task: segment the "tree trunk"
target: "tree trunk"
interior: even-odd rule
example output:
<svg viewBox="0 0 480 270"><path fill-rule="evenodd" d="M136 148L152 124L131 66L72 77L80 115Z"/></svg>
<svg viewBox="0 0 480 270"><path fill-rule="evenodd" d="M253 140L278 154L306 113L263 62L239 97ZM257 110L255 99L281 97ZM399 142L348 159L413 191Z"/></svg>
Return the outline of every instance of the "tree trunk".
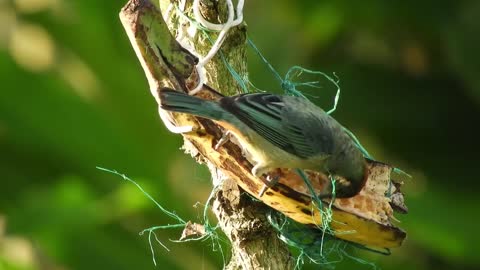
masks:
<svg viewBox="0 0 480 270"><path fill-rule="evenodd" d="M179 125L195 125L194 132L183 135L185 139L184 149L201 162L205 162L209 168L214 182L217 186L212 208L223 230L231 242L231 258L226 269L293 269L294 262L286 245L279 239L277 234L266 219L265 212L269 209L262 202L254 201L239 188L236 181L225 173L225 168L237 175L247 174L250 165L238 164L238 160L244 159L240 149L232 143L227 143L222 153L212 149L212 145L221 138L222 132L213 122L203 119L198 119L175 113L171 118ZM176 12L164 19L157 6L149 0L130 0L120 12L120 17L134 49L145 71L153 95L159 103L158 91L163 87L169 87L182 91L187 91L188 86L195 85L197 77L194 67L197 59L191 52L187 51L176 41L175 36L187 34L179 25ZM242 24L230 30L221 49L226 60L242 77L247 77L245 48L246 44L246 26ZM241 90L237 83L218 54L206 65L208 85L225 95L238 94ZM203 17L213 23L228 17L225 1L210 1L204 0L201 5ZM197 54L206 55L212 43L199 32L195 36L184 39L182 43L190 44ZM161 0L160 5L163 11L167 10L170 0ZM212 99L212 95L203 90L200 94ZM259 190L262 185L253 182L252 187ZM220 159L223 168L219 168ZM187 0L187 6L192 5Z"/></svg>
<svg viewBox="0 0 480 270"><path fill-rule="evenodd" d="M225 131L210 120L180 113L170 113L159 109L160 115L166 126L191 126L191 131L182 134L185 140L184 149L198 161L206 164L210 169L216 191L213 208L221 227L232 243L232 259L228 265L228 269L293 269L293 261L285 244L281 242L265 217L266 204L297 222L330 232L335 237L387 253L389 248L400 246L407 234L392 223L394 210L406 211L399 183L391 180L392 166L367 159L368 173L364 188L354 197L331 200L325 199L326 205L332 205L330 219L336 222L323 221L322 210L313 200L331 180L320 172L306 171L312 189L308 189L301 177L292 169L278 169L278 183L268 189L261 198L259 194L264 184L263 180L251 174L252 165L242 152L239 146L233 142L227 142L217 149L215 147ZM153 96L160 104L159 92L164 86L186 92L198 85L199 75L195 67L199 59L194 55L206 55L212 43L190 22L169 6L170 0L161 0L160 5L165 13L165 18L150 0L130 0L120 13L120 17L133 47L144 70ZM243 23L229 30L220 52L206 64L206 84L196 96L207 99L218 99L219 95L232 95L241 92L238 82L226 67L231 66L242 78L247 79L245 44L246 40L246 28ZM202 0L200 6L203 17L211 22L224 22L227 15L225 1ZM185 13L191 17L191 1L173 1L186 2ZM254 201L244 194L244 190L260 201ZM338 181L346 181L342 176L332 175Z"/></svg>

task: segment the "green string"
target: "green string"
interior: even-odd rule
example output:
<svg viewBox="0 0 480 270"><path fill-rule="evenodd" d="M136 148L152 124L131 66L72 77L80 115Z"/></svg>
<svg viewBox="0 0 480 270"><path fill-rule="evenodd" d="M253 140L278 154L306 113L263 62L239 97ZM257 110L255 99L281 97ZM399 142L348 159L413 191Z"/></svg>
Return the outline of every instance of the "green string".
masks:
<svg viewBox="0 0 480 270"><path fill-rule="evenodd" d="M323 203L317 195L310 181L304 172L300 169L296 169L297 174L299 174L306 185L313 199L317 206L318 211L320 212L321 218L321 224L318 228L322 230L322 239L320 243L320 252L323 253L323 245L326 233L331 234L329 235L334 235L334 232L330 229L330 224L332 220L332 206L335 199L336 194L335 187L335 179L331 176L329 177L332 185L332 197L329 204L327 209L324 210Z"/></svg>
<svg viewBox="0 0 480 270"><path fill-rule="evenodd" d="M338 103L341 87L340 89L338 78L335 73L334 72L334 76L337 77L337 80L335 80L324 72L311 70L298 66L294 66L290 68L283 79L276 70L265 57L249 37L247 39L247 43L260 58L262 61L268 68L279 82L282 88L286 94L300 97L307 98L297 87L302 86L306 86L314 88L320 88L319 81L301 82L295 82L293 79L300 76L303 73L311 74L316 75L320 75L324 77L329 81L336 87L337 91L334 101L334 105L332 109L327 112L329 114L333 113L336 109Z"/></svg>
<svg viewBox="0 0 480 270"><path fill-rule="evenodd" d="M322 76L332 83L336 87L337 91L334 100L333 108L326 112L329 115L333 113L336 109L339 101L341 90L338 77L334 72L333 74L336 79L334 79L325 73L320 71L311 70L298 66L294 66L289 69L284 79L280 75L260 51L251 39L247 37L247 43L254 51L268 68L274 76L280 83L282 88L286 94L302 97L308 99L301 91L296 88L299 86L307 86L313 88L319 88L319 81L305 82L297 82L293 81L293 78L298 77L303 73L318 75ZM350 130L343 126L341 127L354 142L356 146L362 153L364 157L375 160L363 146L354 134ZM411 178L412 176L399 168L394 167L394 172Z"/></svg>
<svg viewBox="0 0 480 270"><path fill-rule="evenodd" d="M324 72L307 69L300 66L292 66L288 71L284 78L279 74L257 47L250 37L247 36L247 43L259 57L279 82L283 90L289 95L298 96L308 99L301 91L296 88L299 86L306 86L314 88L319 88L319 81L305 82L294 82L293 78L298 76L303 73L318 75L322 76L332 83L336 87L337 91L334 100L333 108L326 112L331 115L336 109L339 101L341 90L338 77L334 72L335 80ZM258 90L248 79L246 80L242 78L228 62L221 49L219 53L224 64L244 93L249 93L247 84ZM214 42L208 33L212 31L198 23L194 19L189 17L176 5L177 14L188 21L203 32L212 45ZM366 157L370 159L375 160L368 152L353 133L345 127L341 127L354 142L357 147L362 153ZM394 167L394 172L411 178L412 176L399 168Z"/></svg>
<svg viewBox="0 0 480 270"><path fill-rule="evenodd" d="M180 217L174 212L167 210L159 203L136 182L124 174L120 173L116 170L112 170L96 166L97 169L119 176L123 179L133 184L151 201L165 214L176 221L178 223L151 227L143 230L138 235L143 235L148 231L148 239L154 265L158 265L155 258L155 251L153 245L153 239L161 246L168 251L170 251L166 245L159 239L155 231L161 229L185 228L187 222ZM220 242L227 242L221 239L216 231L219 226L211 226L207 215L210 203L213 198L216 189L214 187L204 207L203 214L203 225L205 229L205 234L196 238L189 238L181 240L176 240L168 239L172 242L183 242L203 240L211 239L212 243L213 251L219 251L225 267L225 256Z"/></svg>
<svg viewBox="0 0 480 270"><path fill-rule="evenodd" d="M354 248L366 249L365 247L336 238L329 234L324 235L321 231L308 225L298 223L292 220L281 213L271 210L267 215L267 219L275 230L279 232L279 239L286 243L292 249L292 253L296 255L295 265L294 269L301 269L304 264L309 263L320 265L328 269L334 269L336 265L346 259L350 259L359 263L369 265L374 269L377 268L375 264L351 255L347 250Z"/></svg>
<svg viewBox="0 0 480 270"><path fill-rule="evenodd" d="M142 193L160 209L163 213L179 222L179 224L186 224L186 222L180 217L175 213L167 210L161 205L149 194L136 182L124 174L122 174L115 170L112 170L97 166L96 168L103 171L114 174L121 177L122 178L127 181L134 184Z"/></svg>
<svg viewBox="0 0 480 270"><path fill-rule="evenodd" d="M280 239L299 252L296 262L295 269L299 269L305 262L305 257L312 263L323 265L327 268L333 268L335 263L341 262L345 256L363 264L371 265L373 269L377 268L374 264L360 259L350 255L346 252L346 248L350 246L368 249L362 246L341 240L333 236L333 232L330 228L330 222L332 222L332 205L335 198L335 179L330 176L330 180L332 183L332 198L327 208L324 210L323 203L315 193L313 186L303 171L297 169L297 172L301 177L307 186L316 206L321 213L322 223L319 231L293 221L276 211L267 216L269 221L272 225L279 233ZM300 97L307 98L298 88L303 87L320 88L319 81L298 82L294 81L303 73L322 76L335 86L337 90L334 100L333 108L326 112L330 115L336 110L341 91L338 77L333 73L335 79L323 72L311 70L298 66L291 67L283 78L275 69L260 51L251 39L247 37L247 43L269 69L286 94ZM260 90L247 78L242 78L228 62L222 50L219 50L219 54L224 64L244 93L249 93L247 85L249 85L256 90ZM182 12L177 5L177 14L197 27L212 44L214 43L209 33L212 32ZM364 156L373 160L373 158L363 146L353 133L343 126L344 131L350 136L358 148ZM212 228L209 224L207 217L207 206L204 209L204 220L205 228ZM332 255L337 255L337 260L326 259ZM409 175L397 168L396 167L393 171ZM213 191L208 200L210 202Z"/></svg>

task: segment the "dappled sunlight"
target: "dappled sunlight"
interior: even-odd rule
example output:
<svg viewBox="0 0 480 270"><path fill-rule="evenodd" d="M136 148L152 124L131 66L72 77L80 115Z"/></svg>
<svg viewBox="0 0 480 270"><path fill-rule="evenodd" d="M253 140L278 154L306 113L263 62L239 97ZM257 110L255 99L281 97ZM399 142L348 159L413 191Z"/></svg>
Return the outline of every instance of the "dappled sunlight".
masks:
<svg viewBox="0 0 480 270"><path fill-rule="evenodd" d="M22 22L15 25L9 44L9 50L11 55L18 65L30 71L36 72L45 71L51 69L55 60L55 44L51 36L46 29L36 24Z"/></svg>
<svg viewBox="0 0 480 270"><path fill-rule="evenodd" d="M0 48L7 47L10 54L14 61L21 67L28 71L36 73L50 71L57 72L60 77L67 83L76 95L89 102L98 97L101 89L99 80L87 63L69 49L56 42L55 39L49 31L41 25L36 23L32 23L25 20L19 19L17 13L34 13L46 10L51 10L58 13L61 4L61 0L16 0L14 7L2 2L0 12Z"/></svg>
<svg viewBox="0 0 480 270"><path fill-rule="evenodd" d="M6 218L0 214L0 269L4 269L3 267L4 263L1 261L5 260L8 264L27 269L32 269L35 265L35 253L31 242L24 238L23 237L6 235Z"/></svg>
<svg viewBox="0 0 480 270"><path fill-rule="evenodd" d="M13 9L4 2L0 2L0 49L2 49L7 46L9 40L16 22L16 15Z"/></svg>
<svg viewBox="0 0 480 270"><path fill-rule="evenodd" d="M15 6L18 11L22 13L32 13L44 11L50 9L51 9L57 6L61 0L15 0Z"/></svg>
<svg viewBox="0 0 480 270"><path fill-rule="evenodd" d="M212 180L206 166L198 164L181 150L182 137L168 134L158 115L157 103L151 97L147 80L118 18L119 9L128 1L34 0L0 0L0 270L61 269L102 269L153 269L148 238L137 234L147 227L175 223L131 183L97 170L96 165L121 171L136 181L162 205L187 220L202 222L204 205L212 189ZM366 260L375 262L382 269L427 269L478 268L480 261L476 247L480 237L478 233L478 177L476 171L480 149L475 124L480 116L480 78L476 37L480 35L480 1L399 1L302 1L269 0L265 1L246 1L244 11L248 34L273 67L283 76L292 66L298 65L338 76L342 90L337 109L332 116L352 131L374 158L399 168L412 175L412 179L393 173L392 178L405 183L401 188L409 211L408 215L394 215L409 234L404 244L388 257L361 251L353 253ZM159 231L159 236L171 251L155 246L159 269L218 269L222 267L220 255L212 250L211 242L170 243L169 239L179 239L182 229ZM251 49L247 49L249 79L252 84L269 92L281 92L281 86L264 62ZM319 88L304 86L302 90L313 101L323 108L330 109L335 92L330 82L304 73L299 80L314 81ZM356 264L339 265L336 269L370 269ZM48 264L45 268L38 267L39 259Z"/></svg>
<svg viewBox="0 0 480 270"><path fill-rule="evenodd" d="M0 249L0 256L11 263L23 267L29 268L34 266L34 251L31 242L24 238L20 237L9 236L4 238L1 242Z"/></svg>
<svg viewBox="0 0 480 270"><path fill-rule="evenodd" d="M0 214L0 269L32 269L55 270L67 269L65 267L61 267L45 254L39 248L32 240L24 236L12 235L6 233L7 229L7 219Z"/></svg>
<svg viewBox="0 0 480 270"><path fill-rule="evenodd" d="M72 53L63 52L61 57L58 61L56 68L61 77L68 83L76 94L82 98L87 101L91 101L97 97L98 97L100 90L100 83L94 72L91 69L82 59Z"/></svg>

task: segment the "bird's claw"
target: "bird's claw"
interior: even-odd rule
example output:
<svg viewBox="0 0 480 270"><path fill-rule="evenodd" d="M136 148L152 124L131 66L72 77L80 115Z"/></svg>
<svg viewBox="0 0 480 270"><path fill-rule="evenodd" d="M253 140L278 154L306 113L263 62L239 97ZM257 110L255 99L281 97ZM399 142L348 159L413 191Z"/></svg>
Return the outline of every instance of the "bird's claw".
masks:
<svg viewBox="0 0 480 270"><path fill-rule="evenodd" d="M263 186L258 195L260 199L262 197L267 190L269 188L275 186L278 182L280 178L278 175L272 178L270 175L268 175L266 181Z"/></svg>
<svg viewBox="0 0 480 270"><path fill-rule="evenodd" d="M229 131L226 131L222 136L215 146L214 147L215 150L217 150L227 142L230 140L230 136L233 134Z"/></svg>

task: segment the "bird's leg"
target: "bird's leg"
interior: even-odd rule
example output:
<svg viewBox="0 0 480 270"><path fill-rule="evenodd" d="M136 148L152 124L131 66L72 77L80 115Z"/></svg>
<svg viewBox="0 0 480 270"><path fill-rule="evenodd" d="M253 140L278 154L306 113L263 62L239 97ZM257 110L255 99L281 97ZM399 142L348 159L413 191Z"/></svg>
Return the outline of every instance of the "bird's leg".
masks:
<svg viewBox="0 0 480 270"><path fill-rule="evenodd" d="M264 181L264 184L258 195L261 198L267 190L267 189L272 187L276 185L278 182L280 178L280 176L279 175L275 175L272 180L272 178L271 175L268 175L266 180L267 182L265 183Z"/></svg>
<svg viewBox="0 0 480 270"><path fill-rule="evenodd" d="M227 142L230 140L230 136L232 136L232 135L231 131L225 131L227 132L223 133L222 137L220 139L214 147L215 150L217 150Z"/></svg>
<svg viewBox="0 0 480 270"><path fill-rule="evenodd" d="M268 188L272 187L276 184L277 184L280 178L279 174L278 174L273 177L269 174L268 173L266 181L264 181L264 184L258 195L258 197L262 197ZM262 163L258 163L252 168L252 173L255 177L259 178L264 174L270 170L270 168L266 166Z"/></svg>
<svg viewBox="0 0 480 270"><path fill-rule="evenodd" d="M214 147L215 150L217 150L226 143L226 142L231 141L239 146L242 152L242 155L245 157L247 154L246 150L241 144L237 143L237 141L231 139L235 139L234 134L234 133L229 130L227 130L222 136L215 146Z"/></svg>
<svg viewBox="0 0 480 270"><path fill-rule="evenodd" d="M264 163L259 162L252 168L251 172L255 177L259 178L265 173L269 170L268 169L265 165Z"/></svg>

